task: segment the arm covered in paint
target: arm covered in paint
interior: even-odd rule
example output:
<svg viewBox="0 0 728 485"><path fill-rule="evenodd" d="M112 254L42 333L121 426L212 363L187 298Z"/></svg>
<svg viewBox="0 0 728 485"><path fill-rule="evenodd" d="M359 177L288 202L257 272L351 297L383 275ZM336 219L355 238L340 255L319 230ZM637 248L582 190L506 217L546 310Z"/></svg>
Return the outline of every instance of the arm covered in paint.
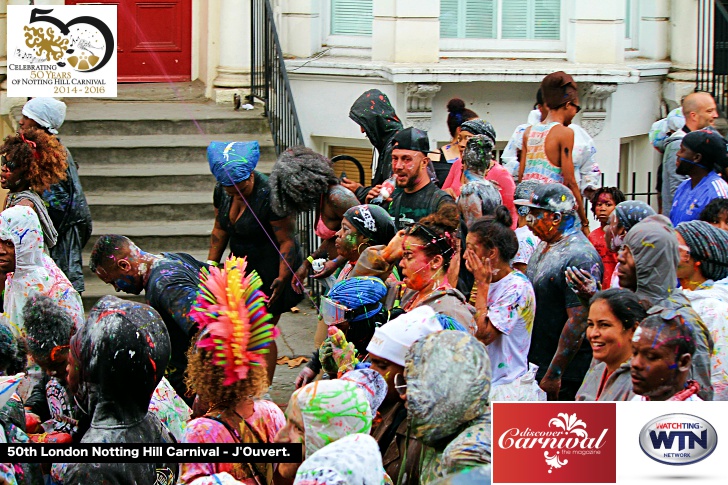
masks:
<svg viewBox="0 0 728 485"><path fill-rule="evenodd" d="M268 304L274 303L281 295L292 274L292 269L296 261L296 248L294 230L295 232L295 220L292 215L282 219L270 222L279 247L280 252L282 257L279 263L279 271L278 276L272 283L270 288L273 290Z"/></svg>
<svg viewBox="0 0 728 485"><path fill-rule="evenodd" d="M579 349L585 334L587 321L587 315L588 309L582 306L567 308L568 318L560 336L556 352L541 382L540 386L547 394L549 400L558 400L558 395L562 376Z"/></svg>
<svg viewBox="0 0 728 485"><path fill-rule="evenodd" d="M560 150L561 168L564 181L563 185L570 189L575 198L577 205L577 212L584 230L588 233L589 222L586 216L584 205L579 186L577 184L575 176L575 170L573 162L574 134L573 130L564 130L561 140Z"/></svg>

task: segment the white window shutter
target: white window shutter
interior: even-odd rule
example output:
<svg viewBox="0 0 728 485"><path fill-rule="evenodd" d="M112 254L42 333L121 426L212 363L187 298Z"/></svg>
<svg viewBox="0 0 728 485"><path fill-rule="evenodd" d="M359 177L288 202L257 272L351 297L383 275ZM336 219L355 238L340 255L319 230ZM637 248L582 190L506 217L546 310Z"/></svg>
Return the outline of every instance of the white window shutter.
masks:
<svg viewBox="0 0 728 485"><path fill-rule="evenodd" d="M561 0L534 0L534 6L533 10L534 16L534 25L531 39L548 40L559 40L561 31Z"/></svg>
<svg viewBox="0 0 728 485"><path fill-rule="evenodd" d="M331 35L348 35L371 36L372 32L373 14L373 0L331 0Z"/></svg>
<svg viewBox="0 0 728 485"><path fill-rule="evenodd" d="M496 0L440 0L440 30L442 38L496 38Z"/></svg>
<svg viewBox="0 0 728 485"><path fill-rule="evenodd" d="M531 21L533 16L532 0L503 0L502 5L502 16L501 37L505 39L529 39Z"/></svg>

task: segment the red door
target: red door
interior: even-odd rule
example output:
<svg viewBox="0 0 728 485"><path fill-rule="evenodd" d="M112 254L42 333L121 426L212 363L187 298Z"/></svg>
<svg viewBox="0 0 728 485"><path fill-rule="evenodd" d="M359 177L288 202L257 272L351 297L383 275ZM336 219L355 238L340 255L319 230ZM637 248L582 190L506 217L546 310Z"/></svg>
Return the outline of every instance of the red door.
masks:
<svg viewBox="0 0 728 485"><path fill-rule="evenodd" d="M191 80L191 0L96 0L92 2L87 0L66 0L65 4L99 3L117 5L118 39L118 82L175 82Z"/></svg>

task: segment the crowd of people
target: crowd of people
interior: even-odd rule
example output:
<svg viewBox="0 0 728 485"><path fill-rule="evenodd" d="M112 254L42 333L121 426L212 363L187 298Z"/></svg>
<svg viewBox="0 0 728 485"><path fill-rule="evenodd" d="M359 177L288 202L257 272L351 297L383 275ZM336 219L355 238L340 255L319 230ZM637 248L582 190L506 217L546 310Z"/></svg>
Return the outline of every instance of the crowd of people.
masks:
<svg viewBox="0 0 728 485"><path fill-rule="evenodd" d="M447 483L456 478L478 484L489 479L491 460L491 401L727 400L728 392L728 183L727 141L711 127L717 110L708 93L689 94L681 107L653 125L649 140L663 153L657 211L641 200L628 200L617 187L601 187L594 141L572 121L580 109L577 84L561 70L543 78L528 124L517 126L500 160L495 157L496 129L457 98L448 103L451 143L433 151L427 132L403 126L385 93L372 88L354 101L349 115L376 149L371 186L336 176L330 160L306 147L291 147L280 155L269 177L255 170L260 154L258 142L212 142L206 156L217 183L213 196L215 216L207 262L183 253L150 254L124 235L103 235L93 245L89 265L96 276L119 291L144 296L145 304L104 296L84 317L80 252L92 227L74 163L55 135L63 120L61 102L40 98L27 102L19 131L2 144L2 186L11 190L0 218L0 270L3 274L3 321L0 327L0 368L7 384L19 390L0 409L1 437L8 442L113 443L290 443L303 445L303 463L206 463L0 464L0 483L383 484ZM267 395L276 368L278 319L309 294L305 286L309 276L327 284L317 304L318 317L311 358L299 373L287 406L277 406ZM319 247L303 255L295 224L297 213L314 210ZM31 389L21 390L31 369L41 370ZM600 226L590 232L588 210Z"/></svg>

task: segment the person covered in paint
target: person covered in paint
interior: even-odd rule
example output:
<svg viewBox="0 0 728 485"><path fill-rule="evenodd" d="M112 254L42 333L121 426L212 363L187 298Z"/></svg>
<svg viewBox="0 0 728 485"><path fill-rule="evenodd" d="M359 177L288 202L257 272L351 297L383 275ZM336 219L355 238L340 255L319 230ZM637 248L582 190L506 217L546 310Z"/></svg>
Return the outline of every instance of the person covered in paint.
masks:
<svg viewBox="0 0 728 485"><path fill-rule="evenodd" d="M581 193L576 181L573 160L574 132L567 127L580 110L577 85L571 76L560 70L548 75L542 80L541 89L545 104L550 109L545 119L541 122L524 130L522 146L527 147L521 153L518 177L518 182L533 179L546 183L562 183L569 188L576 203L575 210L581 222L583 232L588 235L589 223L585 213Z"/></svg>
<svg viewBox="0 0 728 485"><path fill-rule="evenodd" d="M699 220L707 222L716 227L723 230L728 231L728 199L720 198L716 198L709 202L707 206L703 210L700 215Z"/></svg>
<svg viewBox="0 0 728 485"><path fill-rule="evenodd" d="M605 228L608 226L610 217L617 205L625 201L625 196L617 187L601 187L595 191L592 197L592 212L594 216L600 223L600 227L590 232L588 238L597 251L604 265L604 274L601 283L603 289L608 289L611 285L612 276L617 263L617 259L616 252L611 251L607 246L605 235Z"/></svg>
<svg viewBox="0 0 728 485"><path fill-rule="evenodd" d="M473 468L491 468L491 425L489 393L491 385L491 363L485 346L474 337L464 332L446 331L429 334L413 343L406 355L404 376L397 379L398 389L405 389L412 435L423 443L420 482L425 485L451 474Z"/></svg>
<svg viewBox="0 0 728 485"><path fill-rule="evenodd" d="M295 235L295 215L278 216L272 209L268 177L255 170L260 156L258 141L248 142L212 142L207 149L209 167L217 182L214 190L213 199L216 217L211 234L208 262L215 265L220 263L228 246L232 256L247 257L249 270L256 270L262 281L262 290L269 299L268 310L273 318L273 325L277 324L281 314L287 312L303 298L291 286L292 271L299 267L303 260L299 242ZM274 341L266 355L269 381L272 381L276 366L277 346Z"/></svg>
<svg viewBox="0 0 728 485"><path fill-rule="evenodd" d="M335 279L337 283L348 278L359 258L366 248L373 245L386 245L394 237L396 230L391 218L383 208L372 204L350 207L344 214L340 230L336 234L336 240L335 245L339 258L347 262L339 272ZM319 318L314 339L317 350L327 336L328 326ZM376 275L392 283L396 283L397 279L393 272L388 274ZM318 369L311 360L312 367L318 374Z"/></svg>
<svg viewBox="0 0 728 485"><path fill-rule="evenodd" d="M399 260L404 284L404 291L401 297L401 309L407 312L423 305L429 305L437 312L453 318L471 333L475 335L477 328L473 315L475 311L467 302L465 296L451 285L448 279L448 271L457 247L455 234L459 224L459 216L454 204L445 204L439 211L425 217L406 231L399 231L387 246L373 246L365 250L352 273L357 276L376 275L391 270L394 264Z"/></svg>
<svg viewBox="0 0 728 485"><path fill-rule="evenodd" d="M384 316L381 312L383 306L381 302L389 290L379 277L365 276L367 277L349 277L335 284L328 294L321 297L320 306L321 311L319 322L324 325L326 331L321 342L314 351L311 359L301 371L295 381L296 389L312 381L323 370L331 377L337 377L339 367L334 358L335 346L327 332L329 328L337 327L343 333L344 341L343 346L347 348L346 343L351 343L354 351L361 351L365 349L377 327L381 325ZM352 359L357 355L350 353L347 358Z"/></svg>
<svg viewBox="0 0 728 485"><path fill-rule="evenodd" d="M382 485L386 483L382 460L376 441L370 435L359 433L347 436L324 447L314 453L302 463L296 474L294 485Z"/></svg>
<svg viewBox="0 0 728 485"><path fill-rule="evenodd" d="M601 186L601 171L596 160L596 149L592 137L579 125L572 121L568 126L574 133L573 163L575 170L575 177L578 185L583 195L590 197L595 190ZM501 162L515 180L518 175L519 164L523 143L523 135L526 129L541 122L546 119L549 109L544 102L540 87L537 92L534 108L528 115L527 123L518 126L514 131L507 145L501 154Z"/></svg>
<svg viewBox="0 0 728 485"><path fill-rule="evenodd" d="M728 400L728 312L728 232L701 221L682 222L676 227L680 256L677 271L677 275L684 293L693 308L710 331L714 345L714 352L711 357L711 383L714 391L713 400Z"/></svg>
<svg viewBox="0 0 728 485"><path fill-rule="evenodd" d="M588 343L582 341L586 325L586 311L583 304L567 284L565 270L572 267L585 270L598 281L602 280L603 265L600 257L587 238L578 229L576 217L576 202L570 190L562 184L541 184L534 188L530 200L520 199L515 201L516 205L528 208L527 222L532 231L541 241L529 261L527 275L533 286L537 301L532 338L533 345L529 349L528 360L539 367L537 377L549 400L573 400L591 362L591 350Z"/></svg>
<svg viewBox="0 0 728 485"><path fill-rule="evenodd" d="M314 274L315 278L324 279L346 263L342 258L338 258L335 247L336 233L340 230L344 213L350 208L360 204L353 193L342 185L334 173L329 159L303 146L296 146L285 150L279 157L273 168L269 179L271 208L279 217L290 216L294 217L298 213L316 209L316 220L315 233L322 241L321 245L297 266L291 266L296 270L290 286L298 293L303 293L303 283L308 276L314 260L322 258L332 259L325 264L325 270Z"/></svg>
<svg viewBox="0 0 728 485"><path fill-rule="evenodd" d="M335 379L312 382L293 392L285 412L286 422L276 437L275 442L302 444L304 460L322 448L346 436L357 433L369 434L372 426L373 412L366 392L356 383L349 380ZM293 479L301 463L280 463L277 472L284 478Z"/></svg>
<svg viewBox="0 0 728 485"><path fill-rule="evenodd" d="M389 179L392 173L392 158L393 138L396 133L403 129L403 126L386 94L377 89L372 89L363 93L353 104L350 109L349 118L356 123L376 150L377 157L372 164L372 178L370 187L364 187L360 184L347 178L342 179L341 184L353 192L361 203L366 202L368 193L371 189Z"/></svg>
<svg viewBox="0 0 728 485"><path fill-rule="evenodd" d="M517 207L517 226L515 233L518 240L518 250L511 263L512 267L526 274L529 261L540 241L538 237L534 235L530 228L526 222L526 218L529 212L529 208L524 206ZM534 189L540 183L532 180L522 182L515 187L514 199L529 200Z"/></svg>
<svg viewBox="0 0 728 485"><path fill-rule="evenodd" d="M261 289L262 281L255 272L249 270L246 259L231 257L222 268L212 268L200 284L200 295L197 299L192 315L199 325L200 330L188 352L188 361L186 381L189 389L196 393L205 415L189 422L182 442L187 443L270 443L286 421L282 412L273 402L260 399L269 386L265 355L278 332L265 308L265 296ZM224 473L244 484L270 483L274 475L274 465L269 463L181 463L180 479L184 483L194 482L200 485L218 483ZM249 343L247 349L235 344L240 341Z"/></svg>
<svg viewBox="0 0 728 485"><path fill-rule="evenodd" d="M192 337L197 331L197 325L191 314L193 305L196 300L200 279L199 272L205 265L188 254L182 253L164 253L157 255L143 251L127 237L119 235L102 235L93 246L89 264L90 268L104 283L114 286L115 290L137 295L144 292L145 301L158 312L167 328L171 342L171 358L165 365L167 378L178 395L191 405L193 400L187 395L187 389L184 383L184 375L187 365L186 353L190 345Z"/></svg>
<svg viewBox="0 0 728 485"><path fill-rule="evenodd" d="M10 326L16 336L24 335L23 309L28 299L35 293L47 296L68 313L77 329L84 322L84 312L81 298L64 274L60 271L51 258L44 254L44 237L37 214L32 208L22 205L18 205L4 210L0 215L0 273L6 274L3 308L8 318Z"/></svg>
<svg viewBox="0 0 728 485"><path fill-rule="evenodd" d="M646 316L646 312L633 292L625 289L614 288L597 293L591 300L587 323L586 338L591 345L593 356L592 363L576 396L576 401L629 401L633 396L630 371L632 352L632 339L639 324Z"/></svg>
<svg viewBox="0 0 728 485"><path fill-rule="evenodd" d="M503 203L503 197L500 186L487 180L487 176L490 172L491 156L494 145L494 141L486 135L475 135L468 141L463 158L464 162L464 169L462 169L463 185L458 187L457 204L464 222L468 228L474 220L487 214L492 214L494 208Z"/></svg>
<svg viewBox="0 0 728 485"><path fill-rule="evenodd" d="M716 198L728 198L728 185L719 174L726 161L726 141L719 133L707 128L689 133L682 138L682 143L677 153L677 164L676 173L689 177L677 187L670 212L670 220L675 227L682 222L698 219L702 211L710 201Z"/></svg>
<svg viewBox="0 0 728 485"><path fill-rule="evenodd" d="M65 149L67 166L65 179L54 184L42 193L42 197L47 206L48 213L58 234L57 242L50 250L50 255L80 294L85 290L83 275L82 250L92 235L92 216L78 174L78 165L73 159L69 150L61 145ZM57 140L58 130L65 120L66 106L64 102L48 97L38 97L30 100L23 106L22 115L19 121L19 132L23 133L34 128L43 130Z"/></svg>
<svg viewBox="0 0 728 485"><path fill-rule="evenodd" d="M58 234L41 195L54 184L66 178L67 154L65 149L56 138L40 129L28 129L6 137L0 148L2 159L2 168L0 172L0 186L9 191L5 200L4 209L19 205L28 206L36 212L43 231L45 247L52 248L57 242Z"/></svg>
<svg viewBox="0 0 728 485"><path fill-rule="evenodd" d="M392 170L396 186L391 198L391 202L385 201L385 207L394 220L395 226L400 230L410 226L426 216L435 212L445 204L455 204L452 198L431 181L428 169L429 164L430 142L426 132L415 128L408 128L399 132L393 137ZM366 197L368 202L380 195L381 187L375 186Z"/></svg>
<svg viewBox="0 0 728 485"><path fill-rule="evenodd" d="M112 296L104 296L91 310L87 321L71 339L68 363L68 383L82 412L86 414L90 424L80 443L118 443L172 444L176 441L155 415L148 412L149 403L154 390L162 379L165 367L170 357L170 341L168 332L159 314L148 305L126 301ZM135 483L141 485L158 483L161 478L164 483L174 483L178 475L178 465L161 460L157 463L67 463L61 477L62 483L75 484Z"/></svg>
<svg viewBox="0 0 728 485"><path fill-rule="evenodd" d="M711 356L714 351L714 344L710 331L680 289L676 288L678 263L680 258L676 233L665 216L655 215L647 218L636 225L628 232L618 258L620 264L618 272L621 287L634 291L649 315L658 314L664 312L677 315L684 321L689 323L688 327L692 334L696 348L692 360L691 376L700 386L700 397L704 400L712 400L711 375Z"/></svg>
<svg viewBox="0 0 728 485"><path fill-rule="evenodd" d="M689 378L692 365L691 359L697 349L692 335L696 332L690 328L691 323L679 315L669 312L652 314L641 322L633 336L631 367L631 378L634 395L632 401L703 401L699 395L700 384Z"/></svg>
<svg viewBox="0 0 728 485"><path fill-rule="evenodd" d="M50 298L36 294L28 299L23 310L28 352L33 361L42 369L43 377L35 386L31 395L25 402L26 410L38 416L43 422L43 429L28 432L45 432L69 441L77 432L79 413L68 389L66 366L68 350L73 329L73 322L69 315Z"/></svg>
<svg viewBox="0 0 728 485"><path fill-rule="evenodd" d="M486 216L476 221L470 228L466 241L465 259L468 269L474 274L477 287L476 308L477 338L487 346L492 366L491 377L492 381L491 399L515 401L522 400L545 400L545 395L535 382L536 366L529 365L528 358L536 306L536 300L532 284L524 274L512 268L510 262L518 250L517 236L511 229L510 214L505 206L500 206L493 216Z"/></svg>
<svg viewBox="0 0 728 485"><path fill-rule="evenodd" d="M382 453L385 470L395 481L402 473L403 481L406 473L406 483L419 483L419 473L421 442L408 434L407 410L403 399L404 389L396 387L395 376L404 374L405 357L408 350L415 341L434 332L453 329L452 319L436 313L431 307L425 305L417 308L396 318L376 329L375 333L366 349L371 367L385 379L387 386L387 393L380 408L381 419L374 424L371 433L378 443Z"/></svg>

